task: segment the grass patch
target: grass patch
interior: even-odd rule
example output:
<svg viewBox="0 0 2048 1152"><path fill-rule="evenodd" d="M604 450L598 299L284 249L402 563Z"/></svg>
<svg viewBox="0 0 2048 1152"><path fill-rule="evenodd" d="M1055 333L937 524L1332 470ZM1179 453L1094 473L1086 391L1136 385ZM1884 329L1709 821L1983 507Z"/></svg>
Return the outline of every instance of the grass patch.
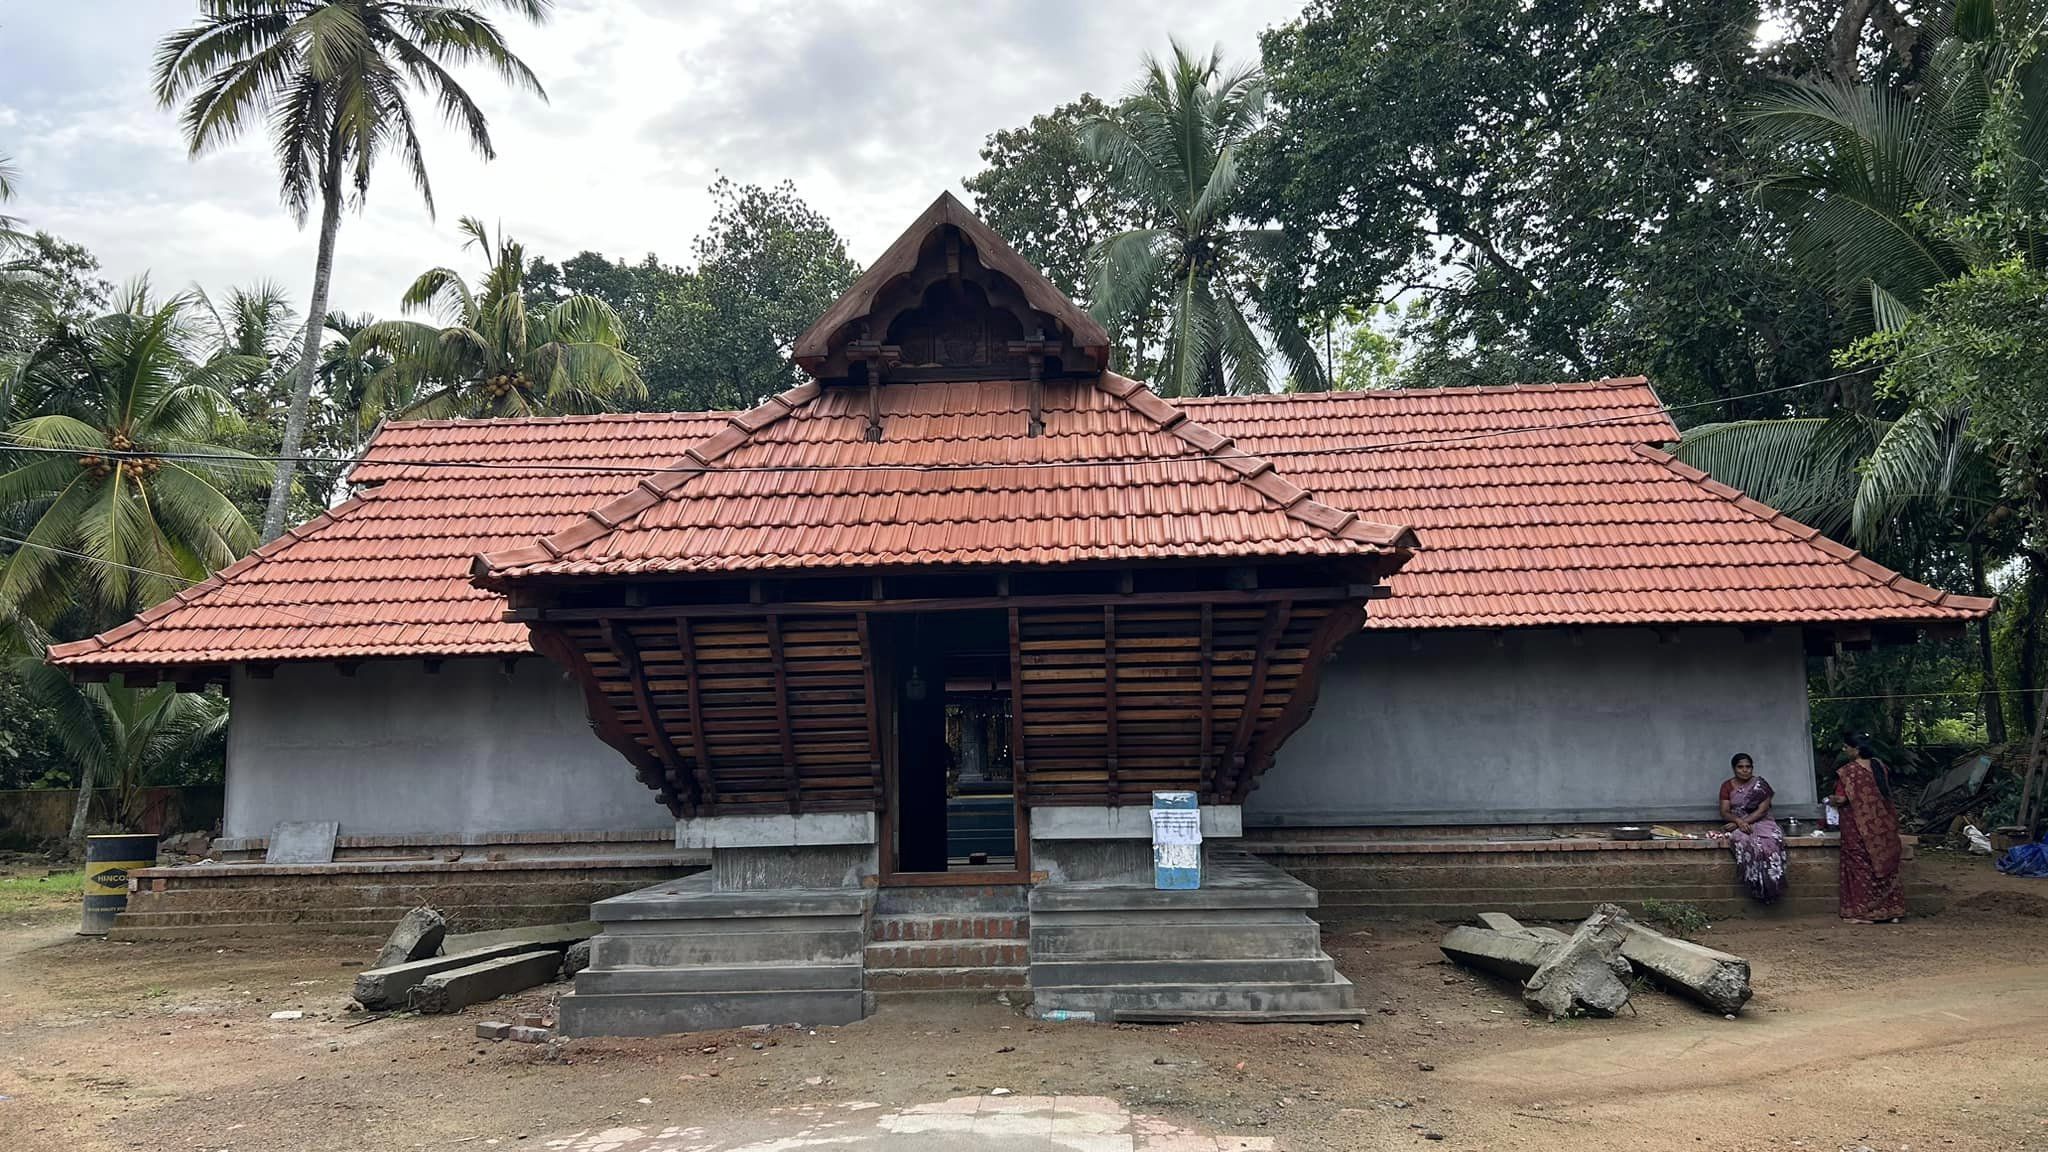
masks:
<svg viewBox="0 0 2048 1152"><path fill-rule="evenodd" d="M1661 927L1667 934L1689 940L1711 927L1708 915L1696 905L1682 901L1666 901L1653 898L1642 901L1643 918Z"/></svg>
<svg viewBox="0 0 2048 1152"><path fill-rule="evenodd" d="M83 868L58 872L53 875L43 875L41 868L31 875L0 876L0 915L7 915L77 906L82 903Z"/></svg>

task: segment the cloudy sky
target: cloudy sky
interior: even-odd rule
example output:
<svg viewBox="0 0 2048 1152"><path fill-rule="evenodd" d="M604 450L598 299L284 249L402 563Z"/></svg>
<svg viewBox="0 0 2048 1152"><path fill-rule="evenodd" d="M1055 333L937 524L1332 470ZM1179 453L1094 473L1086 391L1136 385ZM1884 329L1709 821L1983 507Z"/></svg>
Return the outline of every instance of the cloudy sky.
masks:
<svg viewBox="0 0 2048 1152"><path fill-rule="evenodd" d="M711 212L704 190L720 171L739 182L795 181L802 195L835 222L865 264L933 197L978 169L979 142L1085 90L1113 96L1132 82L1143 50L1163 50L1171 33L1196 46L1220 44L1232 59L1253 55L1259 30L1293 17L1300 0L1211 0L1195 5L1135 0L984 0L976 4L900 0L561 0L548 27L510 26L510 41L548 86L545 104L478 71L464 80L490 116L499 158L487 164L438 127L426 140L439 220L431 219L396 165L379 172L367 211L343 217L334 304L345 309L391 312L410 277L434 263L465 263L452 227L457 215L478 214L558 260L586 248L635 259L650 250L679 263ZM238 286L270 277L304 304L315 243L278 205L275 170L260 136L192 161L180 142L173 114L155 106L148 79L154 41L195 18L193 0L0 0L0 149L21 171L14 215L90 248L117 282L147 270L165 288Z"/></svg>

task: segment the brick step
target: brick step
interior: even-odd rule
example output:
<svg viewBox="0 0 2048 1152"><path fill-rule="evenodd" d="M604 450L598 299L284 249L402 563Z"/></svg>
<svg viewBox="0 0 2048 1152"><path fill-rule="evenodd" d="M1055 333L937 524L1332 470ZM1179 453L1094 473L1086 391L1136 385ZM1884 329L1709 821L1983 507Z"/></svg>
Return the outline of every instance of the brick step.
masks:
<svg viewBox="0 0 2048 1152"><path fill-rule="evenodd" d="M1003 967L935 968L869 968L865 974L865 990L879 994L978 991L1023 991L1029 988L1028 968L1023 966Z"/></svg>
<svg viewBox="0 0 2048 1152"><path fill-rule="evenodd" d="M375 905L340 908L256 909L215 908L194 910L133 905L121 914L124 923L139 927L271 924L318 924L336 922L381 922L388 926L395 923L405 912L403 908ZM588 918L588 904L536 904L523 902L472 906L454 905L440 908L452 925L496 921L515 915L520 923L562 923Z"/></svg>
<svg viewBox="0 0 2048 1152"><path fill-rule="evenodd" d="M956 916L950 915L876 915L870 923L870 940L877 942L965 940L1021 940L1028 937L1030 922L1028 913L1021 914Z"/></svg>
<svg viewBox="0 0 2048 1152"><path fill-rule="evenodd" d="M868 969L998 968L1029 964L1029 945L1023 941L949 941L902 943L871 943L865 948L864 961Z"/></svg>
<svg viewBox="0 0 2048 1152"><path fill-rule="evenodd" d="M877 917L913 915L961 916L965 917L1015 915L1027 913L1030 886L1018 884L992 885L886 886L878 890L874 911Z"/></svg>

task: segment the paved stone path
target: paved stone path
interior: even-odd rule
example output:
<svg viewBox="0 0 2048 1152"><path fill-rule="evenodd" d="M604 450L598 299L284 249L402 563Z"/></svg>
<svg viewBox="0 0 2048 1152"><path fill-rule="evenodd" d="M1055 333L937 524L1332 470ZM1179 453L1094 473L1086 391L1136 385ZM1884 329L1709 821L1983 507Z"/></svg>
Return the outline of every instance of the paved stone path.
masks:
<svg viewBox="0 0 2048 1152"><path fill-rule="evenodd" d="M765 1117L749 1118L741 1132L726 1126L624 1126L551 1137L541 1147L558 1152L800 1152L807 1149L845 1149L854 1152L1275 1152L1272 1138L1205 1135L1155 1118L1131 1114L1115 1101L1103 1097L990 1095L959 1097L895 1110L864 1101L813 1104L771 1110Z"/></svg>

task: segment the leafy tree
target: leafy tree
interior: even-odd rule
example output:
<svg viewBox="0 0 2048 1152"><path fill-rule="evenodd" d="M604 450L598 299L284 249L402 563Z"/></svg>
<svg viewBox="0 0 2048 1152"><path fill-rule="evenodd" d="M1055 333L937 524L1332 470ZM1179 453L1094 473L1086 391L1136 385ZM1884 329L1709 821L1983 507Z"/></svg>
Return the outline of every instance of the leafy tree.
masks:
<svg viewBox="0 0 2048 1152"><path fill-rule="evenodd" d="M402 309L437 311L441 325L404 320L372 323L349 342L352 356L386 355L390 362L367 381L366 412L393 410L403 417L514 416L598 411L618 401L635 401L646 395L635 358L624 350L624 328L613 308L593 296L568 296L529 316L523 282L528 262L523 246L501 235L494 241L480 220L465 216L459 226L487 264L474 290L453 269L438 267L421 274L403 296Z"/></svg>
<svg viewBox="0 0 2048 1152"><path fill-rule="evenodd" d="M218 440L230 392L268 367L258 356L207 355L189 316L193 301L183 295L158 303L140 282L117 301L115 312L81 323L61 322L27 357L20 400L28 415L7 427L11 445L0 448L0 515L22 516L29 545L13 552L0 572L0 604L44 624L75 602L87 608L95 627L107 627L232 561L254 545L254 532L232 498L235 486L254 480L253 462Z"/></svg>
<svg viewBox="0 0 2048 1152"><path fill-rule="evenodd" d="M165 108L181 104L181 127L193 156L230 142L259 117L267 122L280 169L281 192L287 207L302 224L317 201L322 217L308 316L326 315L340 211L346 198L360 206L367 197L374 163L381 154L395 153L432 211L433 201L411 102L416 92L431 95L448 123L487 159L494 155L486 117L448 68L472 63L489 66L505 80L546 98L539 81L509 47L483 8L501 8L539 24L549 15L553 0L203 0L201 20L161 41L155 61L156 96ZM295 465L302 446L319 350L320 328L307 325L262 534L267 541L282 533Z"/></svg>
<svg viewBox="0 0 2048 1152"><path fill-rule="evenodd" d="M1128 319L1142 332L1147 310L1161 301L1167 338L1157 382L1168 396L1267 391L1269 353L1254 324L1262 319L1297 380L1320 381L1322 369L1294 315L1263 308L1256 292L1257 262L1278 245L1278 230L1243 226L1238 220L1243 191L1240 154L1259 127L1265 104L1265 81L1255 66L1226 70L1219 51L1200 58L1175 42L1170 63L1147 55L1143 78L1110 115L1088 122L1079 137L1089 157L1107 167L1111 184L1119 193L1145 205L1142 215L1161 224L1125 229L1091 248L1091 311L1106 324Z"/></svg>
<svg viewBox="0 0 2048 1152"><path fill-rule="evenodd" d="M709 230L693 244L694 267L659 296L644 345L652 397L657 406L675 410L743 408L791 385L797 372L790 358L794 340L856 280L860 270L829 220L805 203L789 181L772 187L740 185L721 177L710 189L716 208Z"/></svg>
<svg viewBox="0 0 2048 1152"><path fill-rule="evenodd" d="M1748 144L1735 116L1767 77L1752 48L1760 13L1754 2L1527 4L1511 0L1313 0L1299 20L1266 33L1261 45L1275 108L1251 163L1258 211L1283 225L1279 271L1264 282L1277 310L1313 318L1337 309L1406 304L1398 331L1409 348L1403 377L1422 385L1482 384L1648 372L1672 404L1731 397L1826 374L1834 335L1826 298L1803 280L1784 252L1783 230L1748 194ZM1728 403L1722 417L1781 414L1782 403Z"/></svg>
<svg viewBox="0 0 2048 1152"><path fill-rule="evenodd" d="M1147 214L1147 201L1123 192L1111 182L1108 167L1088 155L1078 135L1088 124L1111 117L1114 109L1087 93L1034 118L1024 126L990 134L980 150L983 169L962 181L979 215L1071 299L1088 304L1089 252L1098 244L1122 232L1161 222ZM1145 355L1163 340L1159 310L1145 309L1121 320L1124 331L1113 330L1114 368L1148 380L1156 363Z"/></svg>

